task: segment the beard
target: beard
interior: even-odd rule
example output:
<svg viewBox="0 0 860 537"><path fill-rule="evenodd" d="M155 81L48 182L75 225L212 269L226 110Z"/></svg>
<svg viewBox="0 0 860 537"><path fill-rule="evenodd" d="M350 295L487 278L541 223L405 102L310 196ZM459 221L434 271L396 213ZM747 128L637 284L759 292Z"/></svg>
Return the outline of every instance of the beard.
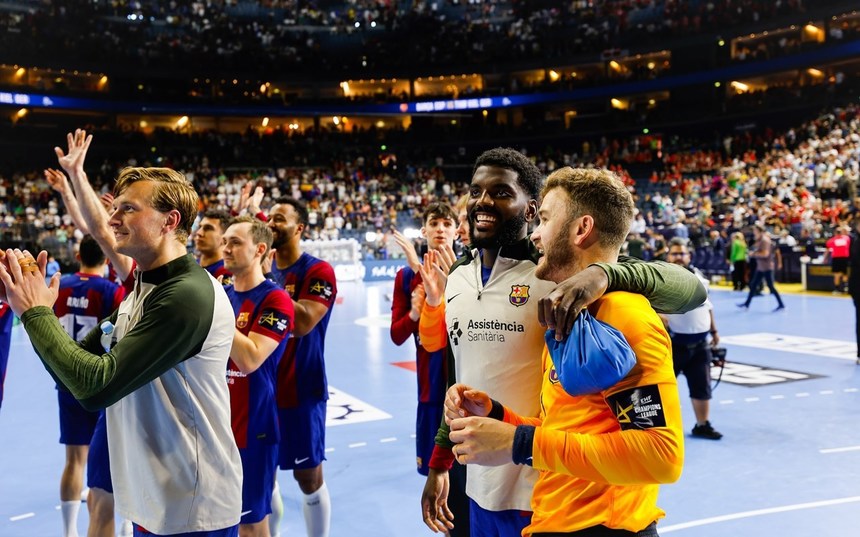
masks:
<svg viewBox="0 0 860 537"><path fill-rule="evenodd" d="M276 250L285 244L287 241L284 235L280 233L273 233L273 239L272 243L271 248Z"/></svg>
<svg viewBox="0 0 860 537"><path fill-rule="evenodd" d="M500 228L496 234L492 236L477 238L475 234L476 223L470 219L470 228L469 232L470 238L470 248L487 249L499 249L503 247L512 245L523 238L523 231L527 224L525 212L502 223Z"/></svg>
<svg viewBox="0 0 860 537"><path fill-rule="evenodd" d="M563 228L563 232L554 240L551 248L545 249L543 257L536 268L535 273L536 277L542 280L559 283L572 275L572 268L575 265L576 257L574 252L570 245L570 225L566 224Z"/></svg>

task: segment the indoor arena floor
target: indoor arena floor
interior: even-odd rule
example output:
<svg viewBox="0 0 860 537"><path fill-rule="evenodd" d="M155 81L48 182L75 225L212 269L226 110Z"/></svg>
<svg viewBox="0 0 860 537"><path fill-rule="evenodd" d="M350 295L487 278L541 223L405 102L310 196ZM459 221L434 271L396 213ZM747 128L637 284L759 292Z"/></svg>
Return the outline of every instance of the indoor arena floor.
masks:
<svg viewBox="0 0 860 537"><path fill-rule="evenodd" d="M717 324L730 360L712 400L711 422L725 436L720 442L686 437L686 464L680 482L661 488L659 504L668 514L658 525L661 534L683 537L749 536L754 537L842 537L860 534L860 366L855 364L854 308L850 298L819 295L786 294L786 311L772 313L776 301L770 296L756 298L748 312L735 307L746 295L718 289L712 291ZM389 338L390 293L393 282L374 283L342 282L329 330L327 346L327 370L332 393L329 408L325 476L332 498L332 536L418 536L431 534L421 521L419 501L424 479L415 472L414 437L416 387L413 344L396 347ZM57 489L65 452L60 445L54 385L35 355L22 329L16 326L6 382L6 395L0 415L0 537L58 537L63 534ZM286 509L280 535L305 536L298 489L290 473L278 473ZM686 433L694 422L684 379L680 381ZM87 519L85 506L79 518L79 532L84 536Z"/></svg>

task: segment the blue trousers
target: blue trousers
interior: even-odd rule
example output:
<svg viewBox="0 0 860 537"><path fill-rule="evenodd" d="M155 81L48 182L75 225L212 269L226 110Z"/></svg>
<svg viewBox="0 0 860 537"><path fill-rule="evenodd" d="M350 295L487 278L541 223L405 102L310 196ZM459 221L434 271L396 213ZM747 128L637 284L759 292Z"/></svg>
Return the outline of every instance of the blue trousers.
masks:
<svg viewBox="0 0 860 537"><path fill-rule="evenodd" d="M767 271L757 270L754 275L749 285L749 292L744 305L749 306L754 295L755 289L764 281L771 293L776 298L779 307L784 307L784 305L779 294L774 285L773 275L773 271Z"/></svg>

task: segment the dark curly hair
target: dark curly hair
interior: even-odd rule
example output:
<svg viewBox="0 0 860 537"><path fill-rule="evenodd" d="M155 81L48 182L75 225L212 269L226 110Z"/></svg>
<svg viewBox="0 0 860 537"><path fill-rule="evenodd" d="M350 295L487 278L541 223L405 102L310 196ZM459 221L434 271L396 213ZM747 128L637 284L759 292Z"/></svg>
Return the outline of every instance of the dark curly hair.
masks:
<svg viewBox="0 0 860 537"><path fill-rule="evenodd" d="M492 166L513 171L517 174L518 183L528 195L530 199L538 199L543 181L543 175L532 161L520 152L513 149L500 147L486 151L477 158L473 170L473 175L480 166Z"/></svg>

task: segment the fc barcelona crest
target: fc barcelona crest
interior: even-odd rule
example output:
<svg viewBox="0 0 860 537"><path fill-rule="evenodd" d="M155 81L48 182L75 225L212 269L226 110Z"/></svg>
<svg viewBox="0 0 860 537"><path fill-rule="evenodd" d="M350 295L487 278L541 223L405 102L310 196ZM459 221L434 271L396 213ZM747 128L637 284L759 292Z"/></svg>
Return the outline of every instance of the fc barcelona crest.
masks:
<svg viewBox="0 0 860 537"><path fill-rule="evenodd" d="M512 290L510 294L510 303L518 307L526 304L529 299L529 285L513 285Z"/></svg>
<svg viewBox="0 0 860 537"><path fill-rule="evenodd" d="M249 319L249 312L241 312L237 318L236 323L237 328L242 329L246 327L248 323Z"/></svg>

